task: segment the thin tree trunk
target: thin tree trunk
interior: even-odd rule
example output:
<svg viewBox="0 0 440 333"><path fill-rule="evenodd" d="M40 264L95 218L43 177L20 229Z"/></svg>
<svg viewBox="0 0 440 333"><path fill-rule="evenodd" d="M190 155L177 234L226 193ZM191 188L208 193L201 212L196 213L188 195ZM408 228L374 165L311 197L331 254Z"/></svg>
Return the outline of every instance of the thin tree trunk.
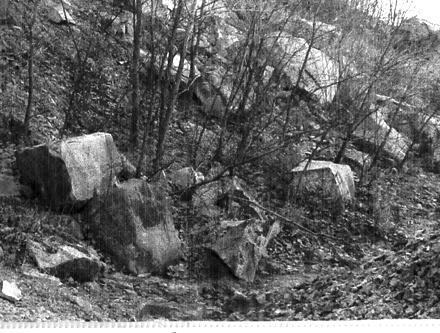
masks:
<svg viewBox="0 0 440 333"><path fill-rule="evenodd" d="M137 146L138 129L139 109L139 75L138 71L139 67L141 33L142 25L142 0L134 0L133 6L134 4L135 11L133 14L134 29L133 44L133 49L131 74L132 86L132 105L131 126L130 137L131 149L133 153Z"/></svg>
<svg viewBox="0 0 440 333"><path fill-rule="evenodd" d="M297 96L295 95L297 90L298 89L307 65L311 51L314 45L316 36L316 18L317 12L313 16L312 34L311 32L310 42L306 51L305 57L301 65L295 85L292 89L291 94L288 105L286 111L286 115L282 132L282 141L284 141L286 136L287 129L290 122L292 103L293 100L297 101ZM318 9L321 5L321 0L318 7Z"/></svg>
<svg viewBox="0 0 440 333"><path fill-rule="evenodd" d="M34 64L34 51L35 47L34 42L34 28L36 20L39 1L36 1L32 10L32 14L31 21L29 22L27 27L28 31L28 41L29 45L28 64L28 95L24 121L24 133L23 133L25 141L29 141L29 137L30 131L29 132L30 119L32 115L33 107L34 85L34 74L33 70Z"/></svg>
<svg viewBox="0 0 440 333"><path fill-rule="evenodd" d="M177 99L180 86L182 73L183 69L189 41L189 35L193 29L194 21L194 17L196 5L196 1L194 0L191 2L190 16L191 14L189 26L187 27L181 53L180 56L180 60L169 102L164 114L160 121L159 128L158 139L155 158L153 166L154 170L159 170L163 157L164 153L164 146L170 122L172 115ZM179 6L183 6L182 0L179 1ZM168 61L172 63L172 57Z"/></svg>

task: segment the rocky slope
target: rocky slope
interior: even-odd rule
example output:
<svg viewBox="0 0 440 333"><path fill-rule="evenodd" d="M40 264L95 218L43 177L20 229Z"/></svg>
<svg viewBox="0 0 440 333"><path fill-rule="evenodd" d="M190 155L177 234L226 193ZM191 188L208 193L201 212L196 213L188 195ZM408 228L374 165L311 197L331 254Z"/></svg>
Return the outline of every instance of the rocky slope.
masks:
<svg viewBox="0 0 440 333"><path fill-rule="evenodd" d="M185 59L182 79L184 85L166 144L165 169L151 177L134 178L135 172L128 159L137 164L139 156L128 153L126 158L116 150L128 151L130 115L128 79L133 33L132 16L125 2L42 1L39 19L35 29L35 97L28 144L51 143L23 150L23 123L26 95L27 51L16 42L27 38L21 20L27 18L12 5L20 1L0 1L1 44L2 96L0 115L0 292L1 321L52 321L67 320L126 321L159 319L178 320L307 320L407 318L438 318L437 243L440 177L426 170L438 171L440 146L437 115L422 103L420 107L380 94L372 93L371 114L361 121L340 161L351 166L330 163L335 159L344 136L339 127L326 130L338 110L324 107L342 96L333 84L341 74L334 55L326 46L338 40L346 27L294 17L288 22L298 34L284 33L275 38L285 13L277 13L264 48L276 50L258 84L249 88L251 96L271 96L276 91L275 102L251 115L255 126L266 131L251 143L254 154L267 151L280 141L279 121L289 106L290 89L303 99L294 106L294 119L286 131L290 144L235 170L210 160L216 154L213 145L222 134L229 140L222 154L232 156L248 118L236 113L222 120L228 106L239 110L239 103L228 100L234 88L235 73L227 70L240 57L249 17L231 9L229 1L221 1L228 11L209 8L207 28L200 37L196 69ZM412 36L412 20L396 49L416 46L435 47L438 39L433 31L420 26ZM149 50L142 49L141 81L147 89L151 76L158 75L160 67L149 68ZM166 26L173 5L162 0L157 15L157 27ZM146 142L146 160L141 163L145 173L151 165L154 144ZM180 54L172 58L171 79L176 77ZM307 39L317 23L319 33L313 46ZM60 140L62 136L98 132L111 132ZM165 32L157 28L151 39L160 39ZM10 291L8 282L15 283L21 294ZM280 80L276 87L269 85L276 75ZM356 113L337 114L347 120ZM145 18L151 18L150 8L144 8ZM286 56L289 60L287 67L279 69ZM68 120L70 127L67 134L63 125ZM310 57L303 67L302 58Z"/></svg>

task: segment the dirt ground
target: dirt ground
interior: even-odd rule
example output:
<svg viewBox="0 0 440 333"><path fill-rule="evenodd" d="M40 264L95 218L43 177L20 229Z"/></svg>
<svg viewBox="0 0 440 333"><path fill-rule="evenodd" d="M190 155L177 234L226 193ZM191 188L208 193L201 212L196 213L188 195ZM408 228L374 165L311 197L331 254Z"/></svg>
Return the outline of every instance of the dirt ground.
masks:
<svg viewBox="0 0 440 333"><path fill-rule="evenodd" d="M49 226L59 224L60 217L36 207L34 203L20 199L2 201L0 231L2 235L3 259L0 265L0 279L17 283L24 297L16 303L0 298L0 320L4 322L21 321L142 321L155 319L176 320L330 320L350 319L439 318L438 278L440 274L438 236L438 204L440 180L436 174L419 173L412 175L384 175L381 186L387 190L388 200L393 203L394 217L384 221L382 226L368 225L369 215L362 213L362 207L369 199L360 193L359 202L334 225L333 233L351 238L343 244L333 240L312 241L293 228L285 228L269 247L268 256L262 261L255 283L249 284L225 278L197 280L188 275L185 262L175 267L168 277L144 276L132 276L117 272L109 263L107 272L96 281L81 284L71 280L62 281L41 273L27 255L17 266L18 248L21 240L27 237L49 237L47 230L60 230ZM33 223L38 220L40 224L38 229ZM322 221L324 230L331 230ZM9 227L15 218L15 227Z"/></svg>

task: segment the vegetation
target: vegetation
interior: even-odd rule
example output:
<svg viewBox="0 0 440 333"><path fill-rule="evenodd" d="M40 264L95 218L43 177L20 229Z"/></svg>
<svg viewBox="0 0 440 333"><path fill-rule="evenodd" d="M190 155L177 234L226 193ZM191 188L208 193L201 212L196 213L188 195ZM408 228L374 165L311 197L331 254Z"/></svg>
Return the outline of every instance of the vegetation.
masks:
<svg viewBox="0 0 440 333"><path fill-rule="evenodd" d="M377 0L270 0L170 0L92 0L27 1L7 0L0 16L0 157L0 174L14 174L14 150L25 146L93 132L109 132L136 169L136 175L155 182L162 171L171 172L190 166L206 175L203 181L183 190L170 191L176 225L188 247L185 263L171 268L167 277L186 291L174 299L206 305L205 313L192 315L170 312L169 319L284 319L437 318L437 277L436 249L439 181L440 74L437 69L440 34L418 19L407 17L394 2L384 9ZM216 220L202 216L181 196L234 174L247 182L269 222L281 221L282 231L270 244L254 285L195 282L197 267L195 230L212 231ZM17 254L28 234L67 238L66 224L56 225L65 216L43 210L35 199L1 199L0 234L6 240L0 244L0 278L13 277L27 261ZM350 206L327 207L322 198L299 200L291 171L303 161L322 160L349 164L348 152L362 151L368 158L350 164L356 176L356 197ZM161 278L142 279L124 275L119 280L81 286L81 293L93 295L96 304L86 309L71 299L80 309L77 316L53 309L48 319L139 320L134 311L106 308L112 293L130 290L121 304L141 304L142 298L153 295L149 283L156 284L166 301L172 293ZM246 296L246 307L234 306L238 289ZM371 139L369 126L381 127L380 137ZM1 320L20 320L11 304L11 312ZM58 291L54 294L58 305L64 302ZM36 299L30 299L26 306L36 306ZM292 275L299 280L292 288ZM37 319L31 312L25 319ZM416 265L420 273L410 272ZM191 294L198 287L197 297Z"/></svg>

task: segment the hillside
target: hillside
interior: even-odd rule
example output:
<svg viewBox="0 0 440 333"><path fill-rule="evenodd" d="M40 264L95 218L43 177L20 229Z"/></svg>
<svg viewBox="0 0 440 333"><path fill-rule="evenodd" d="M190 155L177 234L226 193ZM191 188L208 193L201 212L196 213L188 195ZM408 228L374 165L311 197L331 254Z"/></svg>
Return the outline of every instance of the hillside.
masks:
<svg viewBox="0 0 440 333"><path fill-rule="evenodd" d="M406 18L396 11L384 16L371 1L216 1L0 0L0 297L0 321L141 321L157 319L176 320L312 320L438 318L438 220L440 212L440 115L438 58L439 32L415 18Z"/></svg>

